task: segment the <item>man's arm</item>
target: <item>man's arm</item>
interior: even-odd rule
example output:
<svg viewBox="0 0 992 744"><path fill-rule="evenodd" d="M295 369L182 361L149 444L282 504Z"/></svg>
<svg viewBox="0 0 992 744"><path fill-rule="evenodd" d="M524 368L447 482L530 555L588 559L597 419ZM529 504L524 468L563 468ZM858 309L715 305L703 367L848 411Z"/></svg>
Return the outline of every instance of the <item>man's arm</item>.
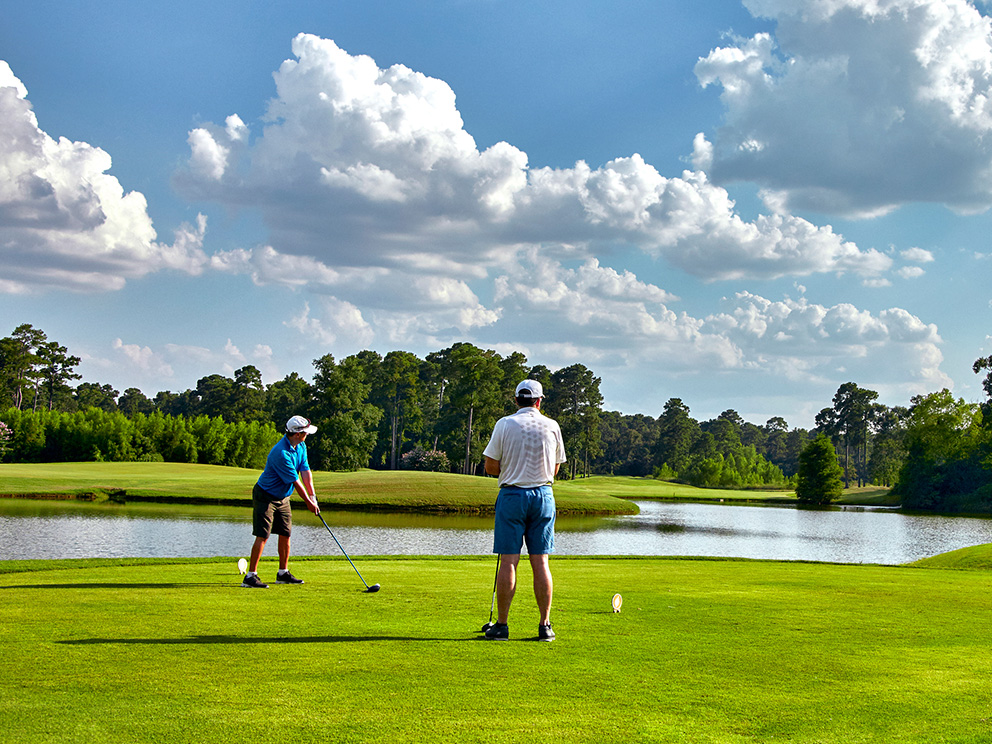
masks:
<svg viewBox="0 0 992 744"><path fill-rule="evenodd" d="M293 483L294 487L306 504L308 509L315 514L319 513L319 508L315 494L312 475L312 471L308 470L300 471L298 479Z"/></svg>
<svg viewBox="0 0 992 744"><path fill-rule="evenodd" d="M496 477L498 477L500 473L500 461L495 460L488 456L485 456L485 462L484 466L486 474Z"/></svg>

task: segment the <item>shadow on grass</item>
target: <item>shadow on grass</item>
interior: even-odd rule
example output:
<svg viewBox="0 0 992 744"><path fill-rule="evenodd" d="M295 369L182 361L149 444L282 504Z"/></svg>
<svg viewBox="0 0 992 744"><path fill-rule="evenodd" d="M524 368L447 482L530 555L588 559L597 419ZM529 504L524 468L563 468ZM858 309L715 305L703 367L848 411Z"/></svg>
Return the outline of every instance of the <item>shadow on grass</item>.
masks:
<svg viewBox="0 0 992 744"><path fill-rule="evenodd" d="M198 644L268 644L291 643L346 643L380 641L424 641L428 642L447 641L469 641L477 639L398 636L322 636L300 637L249 637L225 635L200 635L183 638L94 638L58 641L60 645L87 645L110 644L133 645L175 645Z"/></svg>
<svg viewBox="0 0 992 744"><path fill-rule="evenodd" d="M0 590L25 589L167 589L197 587L219 587L228 586L239 589L243 588L240 584L225 582L183 582L181 583L79 583L57 584L33 584L0 586Z"/></svg>

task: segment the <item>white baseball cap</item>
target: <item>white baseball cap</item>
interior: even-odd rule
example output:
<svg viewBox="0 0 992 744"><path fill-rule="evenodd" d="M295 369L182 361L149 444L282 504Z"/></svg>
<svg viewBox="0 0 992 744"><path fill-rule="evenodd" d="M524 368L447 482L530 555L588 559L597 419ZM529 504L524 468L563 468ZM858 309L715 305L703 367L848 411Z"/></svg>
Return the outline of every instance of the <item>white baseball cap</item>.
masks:
<svg viewBox="0 0 992 744"><path fill-rule="evenodd" d="M289 433L304 433L311 434L317 431L317 427L311 424L310 420L300 416L294 416L289 419L286 425L286 431Z"/></svg>
<svg viewBox="0 0 992 744"><path fill-rule="evenodd" d="M539 398L543 398L543 389L541 384L535 380L528 379L519 383L516 388L515 393L515 397Z"/></svg>

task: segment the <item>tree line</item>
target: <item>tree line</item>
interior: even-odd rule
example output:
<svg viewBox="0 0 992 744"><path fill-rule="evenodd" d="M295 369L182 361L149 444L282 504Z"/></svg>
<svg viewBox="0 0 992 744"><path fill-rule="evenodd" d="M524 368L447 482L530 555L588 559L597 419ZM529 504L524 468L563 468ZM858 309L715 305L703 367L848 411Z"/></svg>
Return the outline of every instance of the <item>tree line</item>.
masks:
<svg viewBox="0 0 992 744"><path fill-rule="evenodd" d="M106 384L84 382L74 385L80 360L40 330L24 323L0 341L0 418L6 426L6 460L133 459L160 456L167 460L217 461L211 446L195 439L196 432L230 427L234 439L246 423L279 429L291 415L306 415L319 429L308 441L311 463L324 469L421 467L467 473L481 473L482 452L496 419L513 411L512 395L515 385L527 375L541 381L547 391L544 410L559 420L569 444L568 476L591 472L599 452L600 379L581 364L554 371L544 366L529 366L524 355L516 352L505 356L462 342L422 358L401 350L382 355L368 350L337 361L330 353L315 359L312 381L295 372L266 387L257 368L249 364L235 371L233 377L213 373L198 380L196 387L181 392L163 391L150 398L135 387L119 391ZM191 447L166 446L154 453L156 439L140 431L151 421L189 430L194 438L196 460ZM93 432L113 429L133 431L134 441L126 445ZM74 427L89 434L66 446L62 432Z"/></svg>
<svg viewBox="0 0 992 744"><path fill-rule="evenodd" d="M71 412L9 408L0 422L0 452L6 455L5 459L16 462L67 462L90 461L197 463L259 469L264 467L268 452L282 435L273 424L254 421L229 423L218 417L198 416L193 418L169 416L157 411L132 415L92 407Z"/></svg>
<svg viewBox="0 0 992 744"><path fill-rule="evenodd" d="M992 356L976 360L972 370L977 374L986 373L983 382L986 401L970 404L947 389L912 397L908 407L889 407L877 403L878 393L850 382L840 386L830 407L822 409L816 417L816 438L804 450L797 479L797 496L806 502L828 503L838 497L845 486L873 484L891 486L893 494L899 497L903 508L926 511L992 513Z"/></svg>
<svg viewBox="0 0 992 744"><path fill-rule="evenodd" d="M678 400L686 423L691 422L691 451L684 462L671 458L658 433L676 424L667 419L603 411L599 377L581 363L553 371L545 365L531 365L521 352L502 354L463 342L422 357L401 350L382 355L369 350L338 360L329 354L316 358L310 381L295 372L266 387L257 368L248 364L229 376L214 373L199 379L195 388L179 392L163 391L150 398L135 387L120 391L99 382L72 384L79 360L41 331L25 323L0 342L0 409L12 435L7 460L106 459L133 459L157 456L186 461L217 461L216 450L201 441L184 449L170 445L153 452L157 439L138 432L150 419L195 432L214 427L251 423L277 427L295 413L309 417L319 429L308 441L314 466L331 470L417 468L481 474L482 451L497 419L516 410L512 400L515 384L527 376L542 382L546 396L541 409L560 423L569 456L562 476L572 478L597 472L646 476L661 473L701 485L744 486L785 483L794 466L804 432L790 432L781 418L767 427L755 427L730 410L711 422L695 422ZM136 422L135 441L127 445L94 435L97 429L129 430L124 421ZM75 425L89 433L90 444L62 445L63 432ZM94 426L90 420L98 417L90 411L104 412L104 425Z"/></svg>
<svg viewBox="0 0 992 744"><path fill-rule="evenodd" d="M527 376L542 382L546 396L541 409L560 422L568 452L563 478L594 474L653 476L706 487L797 487L803 455L821 436L829 442L841 486L875 484L896 489L907 507L926 509L988 509L992 504L992 410L989 402L969 405L946 390L912 398L908 407L879 405L878 393L849 382L840 386L830 405L818 413L813 430L790 427L784 418L774 417L760 425L746 421L732 408L707 421L697 421L680 398L669 399L658 417L602 410L601 378L579 363L553 371L515 351L505 355L464 342L420 357L402 350L382 354L366 350L339 360L328 354L315 359L310 381L295 371L266 387L256 367L247 364L229 377L215 373L199 379L194 390L159 392L151 399L135 387L121 392L100 383L75 383L79 358L26 323L0 342L0 412L7 436L6 460L185 458L189 462L219 462L217 439L196 439L202 432L228 430L227 442L238 441L247 425L260 426L253 447L263 450L291 415L306 415L320 428L308 441L313 466L333 470L413 468L482 474L482 452L496 419L513 411L512 393L517 382ZM101 427L135 431L131 445L94 440L90 446L57 444L73 426L91 432L98 430L96 409L107 416ZM139 431L154 421L153 427L187 428L194 448L155 444L160 440ZM233 447L223 464L257 463L258 452L246 445ZM976 360L974 372L988 372L983 387L992 402L992 359ZM805 485L800 491L811 500L830 500Z"/></svg>

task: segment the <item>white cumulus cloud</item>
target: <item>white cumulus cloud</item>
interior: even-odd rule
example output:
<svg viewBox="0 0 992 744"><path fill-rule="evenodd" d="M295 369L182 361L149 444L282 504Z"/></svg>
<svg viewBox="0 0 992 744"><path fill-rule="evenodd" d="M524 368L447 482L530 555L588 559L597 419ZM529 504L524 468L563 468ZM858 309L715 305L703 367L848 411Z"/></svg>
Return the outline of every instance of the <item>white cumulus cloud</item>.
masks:
<svg viewBox="0 0 992 744"><path fill-rule="evenodd" d="M898 269L896 273L901 277L905 279L910 279L919 278L925 274L925 270L918 266L908 266Z"/></svg>
<svg viewBox="0 0 992 744"><path fill-rule="evenodd" d="M127 280L168 268L195 274L202 271L206 258L201 248L207 221L200 216L195 226L180 226L173 245L158 243L143 194L125 191L117 179L107 174L111 164L110 154L85 142L73 142L63 137L56 140L40 129L23 84L15 77L8 64L0 60L0 265L0 291L18 293L44 289L99 291L119 289Z"/></svg>
<svg viewBox="0 0 992 744"><path fill-rule="evenodd" d="M176 392L195 386L195 381L209 374L221 374L233 378L237 369L251 364L260 370L267 385L284 375L269 345L255 344L250 353L243 353L231 338L218 348L178 343L167 343L155 346L128 343L118 337L107 348L83 353L81 369L87 376L91 375L99 379L113 378L127 380L126 387L137 387L150 397L162 390L179 388Z"/></svg>
<svg viewBox="0 0 992 744"><path fill-rule="evenodd" d="M496 271L517 253L535 245L550 253L592 258L603 245L633 247L660 257L705 280L850 272L869 278L890 270L891 259L873 250L862 250L832 230L783 213L748 221L741 218L726 190L711 183L702 169L668 178L638 155L618 157L596 169L581 161L566 169L531 168L526 153L503 141L481 151L465 128L449 85L399 64L382 70L369 56L348 54L330 40L302 33L293 40L294 59L286 60L275 74L276 96L269 103L264 130L250 142L241 129L207 124L193 131L189 167L177 175L177 185L192 196L236 207L253 205L265 218L273 251L310 258L328 267L371 267L408 271L433 261L427 273L461 277ZM705 160L708 142L697 137L697 160Z"/></svg>
<svg viewBox="0 0 992 744"><path fill-rule="evenodd" d="M334 298L327 298L322 301L317 313L312 313L310 303L305 303L301 311L285 323L286 326L297 331L311 341L319 345L348 344L358 347L369 345L373 337L373 330L358 307Z"/></svg>
<svg viewBox="0 0 992 744"><path fill-rule="evenodd" d="M174 373L172 366L158 354L149 347L136 344L126 344L118 337L112 344L113 350L124 357L125 363L132 368L149 375L157 377L171 378ZM121 360L113 360L112 364L120 364Z"/></svg>
<svg viewBox="0 0 992 744"><path fill-rule="evenodd" d="M628 276L629 287L619 291L618 273L593 261L571 268L533 251L498 279L494 301L501 318L483 339L520 338L520 348L533 359L550 360L557 366L580 362L609 377L616 389L655 389L649 382L656 378L658 392L649 399L621 401L639 411L660 410L673 380L706 370L708 387L719 391L722 381L754 379L762 391L781 390L783 396L816 390L827 402L839 383L851 378L884 394L888 400L904 401L913 395L949 385L951 381L940 369L942 340L936 327L897 307L875 312L847 303L823 304L808 301L801 286L799 298L770 299L744 290L724 299L722 310L699 318L678 309L679 300L661 288ZM753 391L741 387L723 389L723 399L749 399ZM822 405L811 411L796 412L811 417ZM591 288L610 287L605 293Z"/></svg>
<svg viewBox="0 0 992 744"><path fill-rule="evenodd" d="M776 21L775 34L762 33L713 50L696 64L696 75L702 86L719 85L726 118L713 143L696 143L696 159L706 159L716 182L751 181L765 188L768 202L789 208L856 216L878 215L910 202L937 202L963 212L985 210L992 202L992 22L965 0L744 0L752 14Z"/></svg>
<svg viewBox="0 0 992 744"><path fill-rule="evenodd" d="M935 259L932 252L918 247L912 247L901 252L900 254L903 259L907 261L919 264L932 263Z"/></svg>
<svg viewBox="0 0 992 744"><path fill-rule="evenodd" d="M190 131L188 140L192 153L190 161L191 168L199 174L209 179L218 180L222 177L227 167L227 160L230 153L230 149L217 141L209 131L203 128L197 128Z"/></svg>
<svg viewBox="0 0 992 744"><path fill-rule="evenodd" d="M786 376L799 375L808 380L836 380L839 374L845 374L863 386L885 391L898 401L913 395L951 385L951 381L939 368L943 356L940 350L942 340L935 325L925 323L904 309L892 308L874 314L847 303L828 306L810 302L804 297L775 301L747 292L740 292L725 300L725 310L706 318L702 331L720 334L741 349L745 365Z"/></svg>

